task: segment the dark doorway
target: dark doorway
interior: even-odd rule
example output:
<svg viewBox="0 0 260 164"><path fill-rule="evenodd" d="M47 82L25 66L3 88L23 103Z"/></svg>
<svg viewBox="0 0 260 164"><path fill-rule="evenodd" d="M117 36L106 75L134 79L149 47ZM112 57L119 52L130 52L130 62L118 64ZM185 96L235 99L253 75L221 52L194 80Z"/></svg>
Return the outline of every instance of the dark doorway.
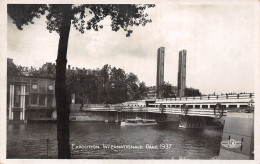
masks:
<svg viewBox="0 0 260 164"><path fill-rule="evenodd" d="M20 111L13 111L13 120L20 120Z"/></svg>

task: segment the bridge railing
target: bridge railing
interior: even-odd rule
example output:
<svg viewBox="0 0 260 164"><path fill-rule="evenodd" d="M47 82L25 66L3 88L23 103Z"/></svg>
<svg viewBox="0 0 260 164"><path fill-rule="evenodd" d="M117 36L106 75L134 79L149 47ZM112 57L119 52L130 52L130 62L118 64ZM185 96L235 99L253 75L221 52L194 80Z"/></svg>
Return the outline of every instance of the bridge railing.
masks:
<svg viewBox="0 0 260 164"><path fill-rule="evenodd" d="M99 108L103 107L106 108L104 107L110 108L108 107L112 106L112 104L85 104L84 107L95 108Z"/></svg>
<svg viewBox="0 0 260 164"><path fill-rule="evenodd" d="M121 112L145 112L158 113L163 114L161 113L168 114L187 115L192 116L214 117L216 117L216 111L215 107L205 108L200 108L188 107L187 105L187 110L186 114L183 113L183 110L180 105L180 107L167 107L163 106L159 107L131 107L125 106L127 107L124 107L119 110L115 107L105 108L92 108L86 109L90 111L94 111ZM253 112L254 110L254 108L253 107L249 109L248 107L236 108L227 108L223 106L222 107L222 108L217 110L219 113L219 111L222 112L222 116L226 116L228 112L245 113Z"/></svg>
<svg viewBox="0 0 260 164"><path fill-rule="evenodd" d="M186 114L184 114L181 108L163 108L163 112L162 109L158 108L150 108L149 107L148 112L157 113L171 114L184 115L195 116L212 117L216 117L216 113L214 112L214 108L201 109L191 108L188 109ZM222 115L222 116L226 116L227 115L228 109L227 108L223 108Z"/></svg>
<svg viewBox="0 0 260 164"><path fill-rule="evenodd" d="M156 99L157 102L162 101L179 101L196 100L215 100L232 99L243 99L254 98L254 93L246 93L244 94L233 94L217 95L205 95L193 97L180 97L170 98Z"/></svg>

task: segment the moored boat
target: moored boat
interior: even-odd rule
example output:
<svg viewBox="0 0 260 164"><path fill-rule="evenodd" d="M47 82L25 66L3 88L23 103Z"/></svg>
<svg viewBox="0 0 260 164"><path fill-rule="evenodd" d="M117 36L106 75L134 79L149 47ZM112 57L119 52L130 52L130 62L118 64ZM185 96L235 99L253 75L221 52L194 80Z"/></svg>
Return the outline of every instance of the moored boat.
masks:
<svg viewBox="0 0 260 164"><path fill-rule="evenodd" d="M144 119L137 117L134 119L126 119L125 121L121 121L121 126L132 126L147 125L155 125L157 124L155 120L153 119Z"/></svg>

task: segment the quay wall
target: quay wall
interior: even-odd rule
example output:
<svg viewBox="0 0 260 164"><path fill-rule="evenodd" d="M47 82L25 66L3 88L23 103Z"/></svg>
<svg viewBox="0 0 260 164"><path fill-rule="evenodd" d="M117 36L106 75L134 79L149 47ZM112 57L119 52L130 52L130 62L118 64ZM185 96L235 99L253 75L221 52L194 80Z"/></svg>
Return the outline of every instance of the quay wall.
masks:
<svg viewBox="0 0 260 164"><path fill-rule="evenodd" d="M220 159L230 159L245 160L254 159L254 114L252 113L229 113L225 121L224 130L223 128L222 142L220 143L227 143L225 144L221 144L220 153L219 155ZM231 141L232 139L232 144L226 141Z"/></svg>
<svg viewBox="0 0 260 164"><path fill-rule="evenodd" d="M139 117L147 119L154 119L158 122L179 122L180 120L180 115L168 114L155 113L145 112L126 112L106 111L72 111L70 115L70 120L73 121L102 121L115 122L123 120L128 119ZM223 125L221 121L220 120L215 118L205 117L204 119L208 125L214 125L212 126L219 125Z"/></svg>
<svg viewBox="0 0 260 164"><path fill-rule="evenodd" d="M175 121L179 121L179 115L172 115L155 113L145 112L125 112L107 111L75 111L70 113L70 120L73 121L103 121L114 122L123 120L128 119L139 117L147 119L154 119L159 122Z"/></svg>

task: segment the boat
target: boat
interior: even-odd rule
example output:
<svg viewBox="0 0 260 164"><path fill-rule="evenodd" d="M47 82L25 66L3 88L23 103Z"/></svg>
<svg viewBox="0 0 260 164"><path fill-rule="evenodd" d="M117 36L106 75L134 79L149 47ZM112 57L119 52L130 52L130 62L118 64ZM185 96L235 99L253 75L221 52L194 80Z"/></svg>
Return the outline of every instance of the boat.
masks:
<svg viewBox="0 0 260 164"><path fill-rule="evenodd" d="M127 119L124 121L123 119L121 122L121 126L132 126L147 125L155 125L157 124L155 120L153 119L144 119L137 117L134 119Z"/></svg>

